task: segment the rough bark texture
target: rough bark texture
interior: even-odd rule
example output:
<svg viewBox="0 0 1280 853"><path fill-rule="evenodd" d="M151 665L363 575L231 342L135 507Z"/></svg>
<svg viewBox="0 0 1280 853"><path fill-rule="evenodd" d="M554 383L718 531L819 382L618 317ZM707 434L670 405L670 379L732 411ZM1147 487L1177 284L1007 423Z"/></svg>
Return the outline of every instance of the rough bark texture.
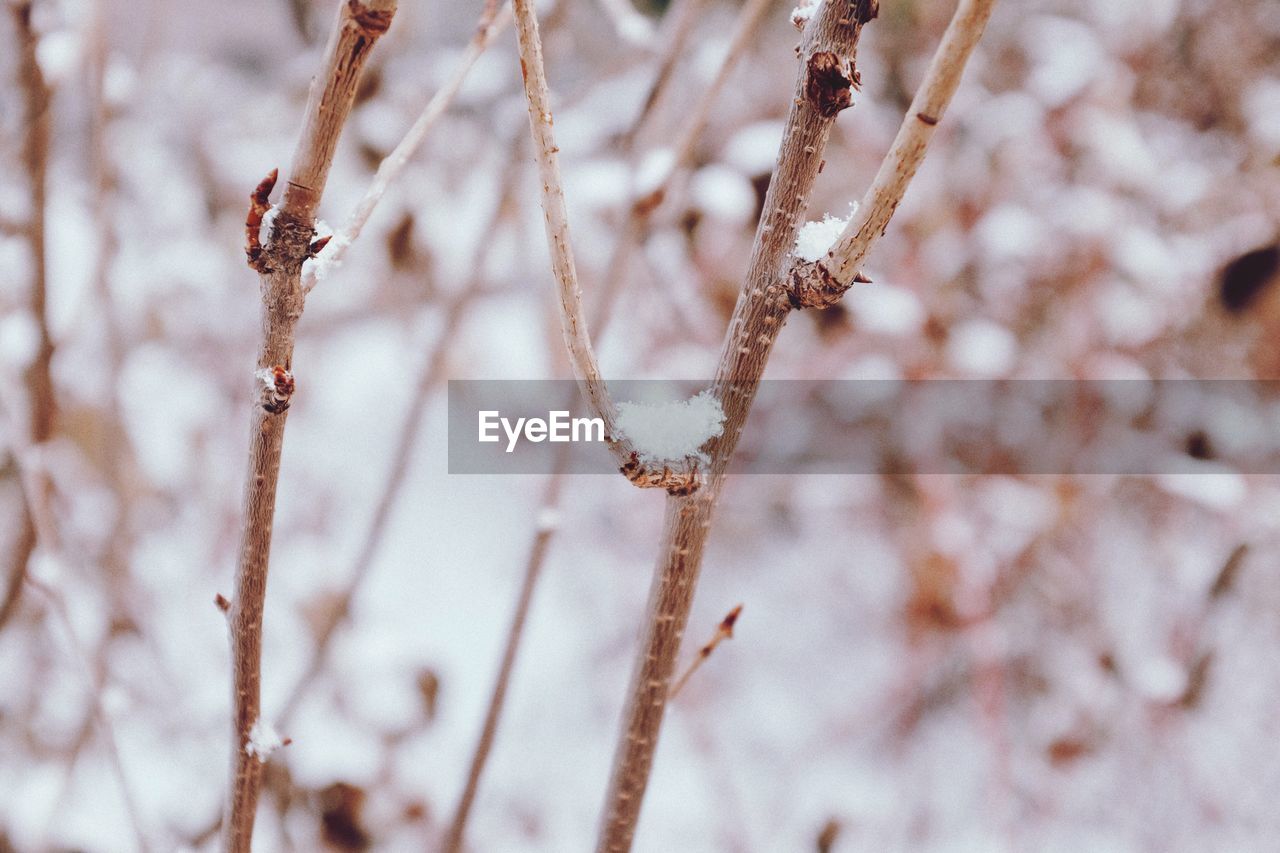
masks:
<svg viewBox="0 0 1280 853"><path fill-rule="evenodd" d="M312 84L303 131L294 155L281 205L273 223L268 243L254 256L252 240L249 247L250 263L259 271L263 304L261 341L256 365L257 395L253 412L242 531L238 554L234 594L227 611L232 653L233 691L231 786L223 824L223 849L229 853L246 853L250 848L263 763L246 751L250 732L260 715L262 624L276 492L287 412L294 389L292 362L296 326L304 307L301 267L310 254L315 212L322 194L340 131L350 110L361 69L378 37L387 29L395 10L394 0L349 1L340 9L338 22L328 44L324 68ZM261 184L252 196L251 218L264 190Z"/></svg>
<svg viewBox="0 0 1280 853"><path fill-rule="evenodd" d="M635 665L606 801L604 819L597 850L619 853L630 849L650 772L677 654L687 621L714 505L773 345L793 305L780 279L811 189L822 163L822 154L836 114L849 103L857 42L862 26L876 16L876 0L859 0L853 4L828 0L806 30L801 49L801 68L774 175L769 187L748 270L721 353L714 389L725 410L724 433L707 446L711 461L707 484L694 495L668 498L658 564L647 607L639 657Z"/></svg>
<svg viewBox="0 0 1280 853"><path fill-rule="evenodd" d="M671 494L688 494L698 489L705 478L696 457L687 457L659 467L642 461L642 454L617 426L618 412L600 370L592 345L573 254L553 127L553 120L537 21L531 0L513 0L513 5L528 112L540 180L544 221L554 276L557 280L562 331L573 372L589 409L604 422L606 441L623 474L636 486L667 489Z"/></svg>
<svg viewBox="0 0 1280 853"><path fill-rule="evenodd" d="M815 262L797 261L790 277L794 300L798 307L824 308L836 303L859 278L862 264L876 242L883 234L927 152L928 146L959 84L968 59L979 40L995 5L995 0L961 0L906 114L889 153L883 160L875 178L826 258Z"/></svg>

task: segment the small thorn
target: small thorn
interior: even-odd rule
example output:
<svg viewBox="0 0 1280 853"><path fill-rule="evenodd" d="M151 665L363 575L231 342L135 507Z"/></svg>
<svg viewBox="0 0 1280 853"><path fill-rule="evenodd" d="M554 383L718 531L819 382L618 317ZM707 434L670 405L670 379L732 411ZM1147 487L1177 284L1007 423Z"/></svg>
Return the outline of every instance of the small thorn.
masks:
<svg viewBox="0 0 1280 853"><path fill-rule="evenodd" d="M308 256L312 258L316 257L328 244L332 238L332 235L327 235L316 239L310 244L309 249Z"/></svg>
<svg viewBox="0 0 1280 853"><path fill-rule="evenodd" d="M230 602L221 593L217 593L214 600L215 605L221 612L225 613L229 612L230 606Z"/></svg>

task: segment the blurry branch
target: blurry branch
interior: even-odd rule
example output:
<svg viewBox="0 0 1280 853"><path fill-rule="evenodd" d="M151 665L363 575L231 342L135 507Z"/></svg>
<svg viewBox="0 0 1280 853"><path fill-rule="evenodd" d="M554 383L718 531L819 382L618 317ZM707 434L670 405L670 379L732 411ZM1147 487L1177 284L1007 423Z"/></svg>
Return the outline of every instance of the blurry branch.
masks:
<svg viewBox="0 0 1280 853"><path fill-rule="evenodd" d="M636 10L631 0L596 0L612 23L617 36L624 41L644 49L653 48L655 39L655 28L651 20Z"/></svg>
<svg viewBox="0 0 1280 853"><path fill-rule="evenodd" d="M704 131L712 108L717 101L733 69L745 53L745 48L757 31L770 0L747 0L739 14L737 26L723 60L710 85L705 89L685 123L676 135L677 142L671 150L668 163L655 186L645 188L643 194L631 200L627 209L626 216L606 265L605 287L615 287L626 278L627 266L635 250L644 242L655 214L662 205L674 180L692 161L694 150ZM600 327L611 318L607 308L593 321L592 326ZM604 305L611 306L617 301L610 297L604 300ZM638 124L630 133L637 134L642 126Z"/></svg>
<svg viewBox="0 0 1280 853"><path fill-rule="evenodd" d="M494 742L536 587L558 525L558 508L564 480L564 470L557 470L548 480L516 603L509 626L498 671L478 740L469 766L467 778L441 848L446 853L462 852L466 824L477 794L480 781ZM560 459L567 457L567 449L561 449Z"/></svg>
<svg viewBox="0 0 1280 853"><path fill-rule="evenodd" d="M697 18L706 6L707 0L675 0L666 11L662 37L665 47L659 60L657 73L651 83L639 112L621 141L623 149L629 149L654 108L658 104L668 88L676 63L683 54Z"/></svg>
<svg viewBox="0 0 1280 853"><path fill-rule="evenodd" d="M865 259L886 228L927 152L928 146L958 86L968 59L981 36L996 0L961 0L931 61L925 77L916 93L889 152L882 162L875 178L825 260L810 263L797 259L791 275L792 294L798 307L827 307L835 303L856 280Z"/></svg>
<svg viewBox="0 0 1280 853"><path fill-rule="evenodd" d="M300 276L303 263L312 253L315 211L321 198L339 136L352 105L361 70L378 38L388 29L396 8L395 0L349 0L341 6L320 75L312 81L302 133L292 161L282 202L271 225L269 240L249 262L260 273L263 304L262 335L257 361L257 400L253 412L243 523L238 553L234 591L227 614L232 649L233 691L231 784L223 828L223 848L226 853L249 853L263 764L246 750L253 727L259 722L263 614L276 495L287 412L295 386L291 368L296 326L304 307L305 294ZM271 190L271 180L254 192L254 205Z"/></svg>
<svg viewBox="0 0 1280 853"><path fill-rule="evenodd" d="M374 558L385 540L388 523L406 482L413 451L420 443L430 395L444 379L450 349L467 311L486 291L482 288L485 263L495 241L480 240L471 264L472 276L459 293L451 299L444 311L442 328L423 363L394 448L386 479L345 584L319 626L316 642L304 671L289 693L280 717L280 725L287 726L326 665L333 641L350 614L353 603L373 565ZM485 234L495 233L501 220L508 215L520 164L519 158L513 154L509 161L500 196Z"/></svg>
<svg viewBox="0 0 1280 853"><path fill-rule="evenodd" d="M25 236L29 247L33 272L28 297L30 311L38 333L37 349L24 374L27 395L28 423L26 432L32 444L39 445L52 438L56 415L55 394L50 370L54 349L47 316L47 269L46 246L47 186L50 139L50 111L51 93L37 60L38 35L32 24L32 2L10 4L19 45L19 82L24 106L22 160L29 184L30 208L29 219L20 230ZM23 587L23 579L36 544L35 522L29 509L24 508L17 538L5 570L3 598L0 602L0 629L4 626L16 611ZM51 495L47 478L41 477L28 497L38 507L45 507Z"/></svg>
<svg viewBox="0 0 1280 853"><path fill-rule="evenodd" d="M382 161L368 189L341 229L335 233L325 250L318 255L317 261L326 265L340 264L353 241L358 238L369 218L389 187L400 175L410 159L420 147L431 129L450 106L472 68L493 41L511 22L511 12L508 6L499 7L497 0L487 0L473 36L452 75L432 97L404 137ZM310 292L317 280L317 264L312 264L303 271L303 291Z"/></svg>
<svg viewBox="0 0 1280 853"><path fill-rule="evenodd" d="M24 572L21 579L46 597L56 618L66 633L71 656L84 672L88 686L89 715L69 763L74 764L76 752L87 742L89 734L94 728L102 739L134 832L137 849L146 853L150 847L133 791L123 768L113 724L102 703L108 673L105 644L110 641L110 632L98 652L96 665L77 633L65 599L57 589ZM12 391L4 380L0 380L0 411L5 417L0 423L0 433L9 436L11 453L27 521L32 532L31 552L38 546L47 558L68 566L73 559L64 552L64 537L60 536L49 502L35 499L41 489L46 488L50 478L42 463L38 450L22 437L12 421ZM74 557L82 567L91 564L81 553Z"/></svg>
<svg viewBox="0 0 1280 853"><path fill-rule="evenodd" d="M693 456L660 468L646 466L634 444L617 428L618 411L602 376L592 347L571 245L565 202L552 126L553 122L537 21L531 0L513 0L523 79L540 181L544 221L553 270L558 286L561 325L565 344L573 371L591 412L604 422L606 440L621 470L633 484L641 487L662 488L674 494L687 494L696 490L702 482L702 474Z"/></svg>
<svg viewBox="0 0 1280 853"><path fill-rule="evenodd" d="M743 605L739 604L730 611L718 625L716 631L710 640L700 648L698 654L685 671L674 683L669 691L668 700L673 700L680 692L691 677L710 656L718 645L726 639L732 639L734 626L742 610Z"/></svg>
<svg viewBox="0 0 1280 853"><path fill-rule="evenodd" d="M529 556L509 626L497 675L461 796L446 834L445 851L461 850L467 823L488 758L492 750L537 584L556 531L562 480L566 472L568 456L562 452L558 457L538 514L539 521L529 551ZM629 209L628 223L619 237L609 261L600 299L589 324L601 334L607 330L625 278L623 270L627 253L635 247L652 208L642 209L635 204ZM689 154L705 126L710 104L714 102L728 75L722 70L704 93L699 107L679 137L683 142L678 150ZM722 67L732 67L747 39L741 33L747 26L742 23ZM650 93L665 85L664 76L669 74L675 58L670 52L660 65ZM767 5L751 0L739 20L744 21L753 17L757 24L761 15L749 11L750 7ZM700 6L705 0L683 0L683 13L687 15L694 6ZM652 112L640 116L632 133L642 130ZM684 164L685 158L677 154L676 165ZM571 407L574 401L566 401L566 407ZM669 171L664 183L672 178ZM687 23L676 26L687 28Z"/></svg>

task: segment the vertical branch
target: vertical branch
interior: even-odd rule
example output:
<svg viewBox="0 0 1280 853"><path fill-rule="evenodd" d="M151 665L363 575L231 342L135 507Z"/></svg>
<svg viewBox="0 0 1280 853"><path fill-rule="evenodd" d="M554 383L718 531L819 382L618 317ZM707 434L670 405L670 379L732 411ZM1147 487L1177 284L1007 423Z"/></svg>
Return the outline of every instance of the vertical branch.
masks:
<svg viewBox="0 0 1280 853"><path fill-rule="evenodd" d="M229 853L249 852L263 764L246 750L252 728L259 722L263 613L273 521L286 415L295 386L291 366L296 326L305 304L300 269L310 254L316 212L342 127L350 110L361 70L378 38L388 29L395 11L395 0L348 0L342 6L326 50L325 66L312 84L301 137L295 151L282 201L267 244L251 263L260 273L263 304L261 341L257 361L258 393L253 413L242 531L238 553L234 594L227 613L232 651L233 691L231 786L223 827L223 849Z"/></svg>
<svg viewBox="0 0 1280 853"><path fill-rule="evenodd" d="M724 431L706 447L712 459L707 486L690 496L668 498L657 569L651 591L605 804L605 814L597 849L603 853L624 853L630 849L652 765L677 654L689 614L715 500L775 340L792 306L779 281L784 261L788 257L836 115L851 103L857 41L863 25L874 18L879 8L874 0L828 0L806 29L800 52L801 66L775 170L766 197L746 277L726 336L714 384L725 413Z"/></svg>
<svg viewBox="0 0 1280 853"><path fill-rule="evenodd" d="M32 24L32 3L28 0L10 5L19 44L19 80L24 110L21 154L29 185L30 213L24 231L31 257L32 273L27 304L38 333L37 350L23 374L29 403L27 433L30 443L38 445L50 439L55 427L56 403L51 371L54 346L48 323L46 235L48 161L50 142L50 111L51 93L37 60L38 35ZM0 601L0 628L16 613L29 560L37 544L35 521L25 504L19 533L6 569L3 597ZM41 475L31 499L37 507L43 508L51 496L48 478Z"/></svg>

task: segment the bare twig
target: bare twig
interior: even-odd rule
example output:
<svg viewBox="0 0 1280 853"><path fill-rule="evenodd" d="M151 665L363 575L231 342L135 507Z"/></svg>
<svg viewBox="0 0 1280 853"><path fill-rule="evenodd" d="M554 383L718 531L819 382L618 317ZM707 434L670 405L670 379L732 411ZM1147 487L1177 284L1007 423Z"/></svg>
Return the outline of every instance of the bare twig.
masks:
<svg viewBox="0 0 1280 853"><path fill-rule="evenodd" d="M310 255L316 209L320 201L340 133L352 105L360 73L376 41L388 29L396 8L395 0L350 0L342 5L327 47L322 73L313 80L301 136L295 152L282 202L273 222L269 241L253 264L260 272L263 303L262 336L257 362L258 393L253 415L243 525L238 553L234 594L227 614L233 662L232 777L223 828L223 848L226 853L248 853L264 764L246 751L252 728L259 722L263 612L275 501L287 411L295 387L291 367L296 327L305 302L300 269Z"/></svg>
<svg viewBox="0 0 1280 853"><path fill-rule="evenodd" d="M598 850L619 853L630 849L655 750L676 657L687 620L716 497L774 343L792 306L780 281L783 264L790 251L836 115L851 103L856 45L862 26L877 15L876 0L859 0L851 6L842 2L826 2L806 29L800 52L801 66L778 161L766 198L743 288L730 323L717 372L715 388L725 412L725 430L706 447L711 459L707 486L690 497L669 497L657 568L611 776Z"/></svg>
<svg viewBox="0 0 1280 853"><path fill-rule="evenodd" d="M557 515L561 488L559 482L567 470L568 454L560 453L539 513L540 522L535 532L519 593L508 628L507 638L481 731L472 757L463 791L446 835L445 851L461 850L467 821L497 734L509 684L523 638L528 614L545 559L557 527L544 521ZM603 334L608 328L624 279L626 259L642 237L652 209L633 204L629 209L627 223L619 236L607 267L608 272L602 283L602 293L591 320L591 327ZM700 106L679 136L683 143L678 149L688 155L705 125L705 117L728 76L722 70L700 100L709 107ZM660 67L651 92L664 86L663 75L669 73L667 62L674 64L674 56L668 56ZM732 67L741 50L730 50L723 65ZM735 34L732 44L739 49L745 44L745 38ZM684 7L686 13L704 0L688 0ZM641 116L632 132L643 127L650 112ZM677 155L676 162L683 165L685 158ZM751 14L745 8L741 20ZM662 185L672 180L669 172ZM757 0L747 5L760 5Z"/></svg>
<svg viewBox="0 0 1280 853"><path fill-rule="evenodd" d="M884 231L927 152L928 146L958 86L968 59L981 36L994 7L995 0L961 0L932 59L925 77L916 93L889 152L880 165L876 177L826 258L813 263L797 260L792 273L792 289L797 305L803 307L825 307L835 302L858 278L863 262Z"/></svg>
<svg viewBox="0 0 1280 853"><path fill-rule="evenodd" d="M573 372L591 411L604 422L606 440L623 473L637 486L667 489L671 494L687 494L696 490L703 480L697 459L689 457L658 468L641 461L641 454L617 426L618 412L602 376L592 347L573 255L555 141L552 126L553 122L536 16L530 0L513 0L528 112L540 179L544 220L554 275L557 280L562 331Z"/></svg>
<svg viewBox="0 0 1280 853"><path fill-rule="evenodd" d="M689 38L693 31L696 19L706 5L707 0L676 0L665 12L662 39L665 46L658 63L658 70L650 85L640 110L620 142L625 149L629 149L652 112L668 89L676 63L683 54Z"/></svg>
<svg viewBox="0 0 1280 853"><path fill-rule="evenodd" d="M377 205L424 141L428 133L449 107L477 61L495 39L511 22L510 8L489 0L477 25L477 29L452 75L431 98L400 142L380 163L374 178L362 199L350 214L342 228L335 233L327 249L319 258L324 264L335 265L342 261L352 242L359 236ZM311 264L303 273L304 291L310 292L317 280L316 266Z"/></svg>
<svg viewBox="0 0 1280 853"><path fill-rule="evenodd" d="M51 93L37 60L38 35L32 24L32 2L11 3L19 45L19 82L24 103L22 158L28 181L31 204L29 219L21 230L27 240L32 258L32 277L29 293L29 309L38 331L38 345L33 359L23 374L27 392L28 419L27 432L33 445L50 440L54 430L56 415L56 401L51 372L54 347L47 316L47 266L46 245L47 180L50 137L50 111ZM6 568L3 598L0 602L0 629L4 626L16 611L29 561L36 546L35 521L24 507L18 536ZM42 477L30 499L43 508L50 496L50 484Z"/></svg>
<svg viewBox="0 0 1280 853"><path fill-rule="evenodd" d="M334 638L349 616L352 605L374 564L374 558L383 544L391 516L406 483L413 451L420 443L430 396L444 380L451 345L467 311L485 292L482 288L484 266L495 242L487 240L478 244L470 265L472 275L464 288L445 306L441 331L424 360L393 451L386 479L344 586L319 627L316 642L304 671L289 693L279 718L280 724L287 726L327 663ZM516 182L522 164L514 152L502 181L502 188L485 233L495 233L502 220L510 214Z"/></svg>
<svg viewBox="0 0 1280 853"><path fill-rule="evenodd" d="M674 700L688 681L721 642L732 638L735 624L742 610L743 605L739 604L730 611L718 625L716 631L710 640L700 648L697 655L682 675L674 682L669 691L668 700Z"/></svg>
<svg viewBox="0 0 1280 853"><path fill-rule="evenodd" d="M446 834L442 849L446 853L458 853L462 850L466 824L477 793L480 781L495 740L511 677L513 672L535 590L557 527L556 520L564 478L563 471L558 471L548 480L533 539L526 562L523 578L505 642L498 672L463 790ZM562 451L561 457L567 457L567 452Z"/></svg>

